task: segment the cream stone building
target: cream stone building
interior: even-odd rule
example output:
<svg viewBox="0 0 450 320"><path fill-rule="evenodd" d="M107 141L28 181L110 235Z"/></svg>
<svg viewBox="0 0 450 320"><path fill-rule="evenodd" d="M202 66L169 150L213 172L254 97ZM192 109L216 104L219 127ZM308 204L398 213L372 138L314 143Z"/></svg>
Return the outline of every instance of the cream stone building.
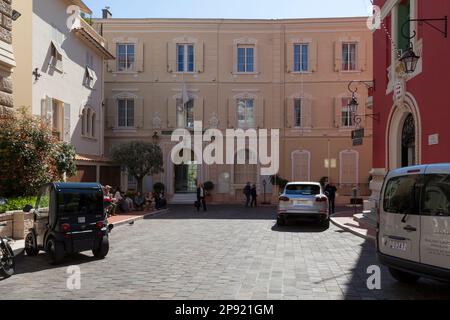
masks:
<svg viewBox="0 0 450 320"><path fill-rule="evenodd" d="M223 131L228 128L263 128L280 130L280 163L279 176L291 181L316 181L327 175L338 187L343 200L356 184L363 195L367 195L372 155L372 121L367 101L368 92L366 86L356 83L352 88L357 88L358 110L352 114L347 105L351 94L347 88L351 80L372 81L372 34L366 26L366 18L271 20L171 19L116 19L105 9L103 19L96 20L95 26L108 41L110 51L115 53L117 59L108 63L105 75L106 118L105 137L105 154L113 147L126 141L141 140L159 143L164 152L164 173L145 179L144 188L148 192L156 181L165 183L167 196L174 202L191 201L196 181L212 181L215 185L212 202L234 202L242 200L242 190L247 180L258 185L261 202L265 188L267 199L277 196L277 189L271 185L267 176L260 176L259 165L213 165L199 164L173 165L169 154L176 143L171 141L171 134L177 127L192 130L194 120L203 120L203 129L217 128ZM365 135L363 146L353 147L350 133L355 127L355 113L359 116ZM118 173L116 183L126 190L135 188L136 183L124 173ZM227 151L249 157L253 155L244 150ZM187 92L189 102L183 106L183 92Z"/></svg>
<svg viewBox="0 0 450 320"><path fill-rule="evenodd" d="M40 116L51 125L55 136L60 140L73 144L77 152L77 175L71 179L77 181L99 181L101 176L109 174L109 164L103 156L103 133L104 113L103 109L104 61L115 57L106 50L106 40L102 37L81 17L81 13L90 14L90 9L80 0L24 0L14 2L14 9L21 13L22 17L15 22L13 33L13 44L17 49L17 66L12 78L15 85L14 98L16 107L26 107L35 115Z"/></svg>

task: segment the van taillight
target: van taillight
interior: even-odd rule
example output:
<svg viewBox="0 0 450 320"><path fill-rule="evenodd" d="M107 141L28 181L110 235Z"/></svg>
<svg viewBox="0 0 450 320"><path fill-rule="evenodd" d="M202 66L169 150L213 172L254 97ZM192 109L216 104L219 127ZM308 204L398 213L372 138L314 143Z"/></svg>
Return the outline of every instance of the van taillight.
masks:
<svg viewBox="0 0 450 320"><path fill-rule="evenodd" d="M102 229L105 225L103 221L100 221L96 223L96 227L99 229Z"/></svg>
<svg viewBox="0 0 450 320"><path fill-rule="evenodd" d="M328 199L325 197L316 197L316 202L326 202Z"/></svg>
<svg viewBox="0 0 450 320"><path fill-rule="evenodd" d="M281 201L286 202L291 200L289 198L285 196L281 196L280 198L279 196L279 201Z"/></svg>
<svg viewBox="0 0 450 320"><path fill-rule="evenodd" d="M62 224L61 227L61 231L66 233L70 231L70 225L68 224Z"/></svg>

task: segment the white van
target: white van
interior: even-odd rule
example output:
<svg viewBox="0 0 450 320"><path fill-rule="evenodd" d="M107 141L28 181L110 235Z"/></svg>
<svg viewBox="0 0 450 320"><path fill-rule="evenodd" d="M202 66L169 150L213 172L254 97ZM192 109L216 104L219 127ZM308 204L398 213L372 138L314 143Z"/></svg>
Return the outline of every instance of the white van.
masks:
<svg viewBox="0 0 450 320"><path fill-rule="evenodd" d="M391 171L386 177L383 185L378 212L377 249L380 262L388 267L393 277L402 282L415 282L422 276L446 281L450 281L450 163L446 164L434 164L403 168Z"/></svg>

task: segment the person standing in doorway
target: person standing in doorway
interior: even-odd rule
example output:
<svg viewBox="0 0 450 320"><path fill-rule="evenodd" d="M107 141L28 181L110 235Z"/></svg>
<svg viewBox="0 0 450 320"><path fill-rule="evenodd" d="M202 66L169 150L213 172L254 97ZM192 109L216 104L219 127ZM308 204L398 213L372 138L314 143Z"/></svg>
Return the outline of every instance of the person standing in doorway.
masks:
<svg viewBox="0 0 450 320"><path fill-rule="evenodd" d="M255 184L253 184L251 190L251 207L253 207L253 205L256 209L257 205L257 189Z"/></svg>
<svg viewBox="0 0 450 320"><path fill-rule="evenodd" d="M337 189L333 183L332 181L329 181L324 190L328 198L329 202L330 213L333 214L335 213L335 201Z"/></svg>
<svg viewBox="0 0 450 320"><path fill-rule="evenodd" d="M197 191L197 211L201 211L200 210L201 205L203 207L203 211L207 212L206 202L205 200L206 192L202 183L201 182L198 186Z"/></svg>
<svg viewBox="0 0 450 320"><path fill-rule="evenodd" d="M251 186L250 182L247 182L246 186L244 187L243 192L246 198L246 202L245 207L249 207L250 203L251 193Z"/></svg>

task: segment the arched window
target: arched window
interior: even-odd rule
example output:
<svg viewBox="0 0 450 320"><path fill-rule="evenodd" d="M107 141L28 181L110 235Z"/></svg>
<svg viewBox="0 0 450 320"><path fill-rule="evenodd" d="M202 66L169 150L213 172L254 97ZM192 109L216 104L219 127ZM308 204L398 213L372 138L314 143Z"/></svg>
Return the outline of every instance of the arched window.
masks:
<svg viewBox="0 0 450 320"><path fill-rule="evenodd" d="M92 112L91 127L91 136L94 137L95 137L96 133L96 125L95 127L96 119L96 113L94 112Z"/></svg>
<svg viewBox="0 0 450 320"><path fill-rule="evenodd" d="M87 137L94 138L96 133L96 124L95 126L96 118L96 114L94 110L90 107L86 106L83 110L82 112L81 123L81 133L83 137Z"/></svg>
<svg viewBox="0 0 450 320"><path fill-rule="evenodd" d="M235 156L234 175L234 184L246 184L247 182L256 183L257 175L257 164L249 164L254 162L256 155L253 154L247 149L241 150L237 152ZM244 162L245 159L245 164L237 164L240 162Z"/></svg>
<svg viewBox="0 0 450 320"><path fill-rule="evenodd" d="M416 164L415 153L416 140L415 137L415 123L413 115L409 114L406 118L403 126L402 133L401 156L401 161L402 167L412 166Z"/></svg>
<svg viewBox="0 0 450 320"><path fill-rule="evenodd" d="M81 132L82 136L86 135L86 109L83 109L82 113L81 122L81 127L82 125Z"/></svg>
<svg viewBox="0 0 450 320"><path fill-rule="evenodd" d="M87 108L86 117L86 134L87 136L91 136L91 124L92 124L90 120L91 120L91 109L89 108Z"/></svg>

